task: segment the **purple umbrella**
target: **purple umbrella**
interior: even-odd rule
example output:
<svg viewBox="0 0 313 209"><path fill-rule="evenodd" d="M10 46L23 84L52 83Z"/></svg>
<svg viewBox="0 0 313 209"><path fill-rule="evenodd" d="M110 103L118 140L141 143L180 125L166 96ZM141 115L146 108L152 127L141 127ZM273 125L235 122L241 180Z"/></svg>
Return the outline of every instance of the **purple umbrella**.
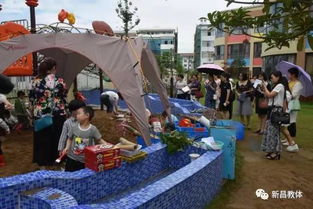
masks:
<svg viewBox="0 0 313 209"><path fill-rule="evenodd" d="M281 61L276 67L277 70L281 72L284 76L288 77L289 75L288 70L291 68L297 68L299 71L299 79L301 82L303 86L303 88L301 94L303 96L307 97L313 95L313 87L311 77L304 69L299 66L289 62L285 61Z"/></svg>
<svg viewBox="0 0 313 209"><path fill-rule="evenodd" d="M198 67L197 66L197 71L199 72L213 74L220 74L224 72L224 69L219 66L220 65L212 64L205 64L203 65L202 65Z"/></svg>

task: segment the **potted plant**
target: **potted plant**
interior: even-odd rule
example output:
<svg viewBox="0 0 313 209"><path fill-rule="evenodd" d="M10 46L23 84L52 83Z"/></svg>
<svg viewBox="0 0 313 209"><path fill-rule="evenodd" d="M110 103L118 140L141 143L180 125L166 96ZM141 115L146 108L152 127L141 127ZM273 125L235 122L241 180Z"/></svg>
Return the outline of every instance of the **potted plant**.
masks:
<svg viewBox="0 0 313 209"><path fill-rule="evenodd" d="M176 131L172 131L172 132L159 135L162 143L167 145L167 150L169 154L173 154L177 152L177 151L181 151L188 146L192 144L192 141L187 137L186 133Z"/></svg>

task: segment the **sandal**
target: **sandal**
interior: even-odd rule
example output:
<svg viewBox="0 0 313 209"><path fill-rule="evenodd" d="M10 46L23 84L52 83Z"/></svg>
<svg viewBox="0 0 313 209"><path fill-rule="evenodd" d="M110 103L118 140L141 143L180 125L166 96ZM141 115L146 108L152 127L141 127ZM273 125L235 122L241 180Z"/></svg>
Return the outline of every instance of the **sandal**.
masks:
<svg viewBox="0 0 313 209"><path fill-rule="evenodd" d="M265 157L269 160L280 160L280 153L276 152L278 153L271 153Z"/></svg>
<svg viewBox="0 0 313 209"><path fill-rule="evenodd" d="M260 129L254 132L255 133L257 134L261 132L261 130Z"/></svg>

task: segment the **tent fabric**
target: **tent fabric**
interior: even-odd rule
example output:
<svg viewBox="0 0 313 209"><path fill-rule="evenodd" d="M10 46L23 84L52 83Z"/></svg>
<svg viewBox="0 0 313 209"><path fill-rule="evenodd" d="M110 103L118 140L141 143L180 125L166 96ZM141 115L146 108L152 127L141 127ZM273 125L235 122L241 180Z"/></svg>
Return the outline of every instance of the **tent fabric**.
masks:
<svg viewBox="0 0 313 209"><path fill-rule="evenodd" d="M29 53L43 50L43 53L48 54L56 59L58 64L58 75L64 77L68 85L72 82L75 77L89 61L96 64L111 80L122 95L128 106L135 118L140 131L147 143L150 144L148 120L145 114L145 107L141 79L138 70L134 67L138 59L129 49L129 43L125 40L118 38L89 33L82 34L51 33L53 34L36 34L22 35L6 41L0 42L0 73L19 58ZM141 44L133 45L137 53L144 50L143 57L139 60L146 71L145 74L149 80L159 92L165 107L170 112L165 89L162 84L154 56L150 50L143 48L143 40L139 38L135 40ZM52 49L49 53L48 49Z"/></svg>

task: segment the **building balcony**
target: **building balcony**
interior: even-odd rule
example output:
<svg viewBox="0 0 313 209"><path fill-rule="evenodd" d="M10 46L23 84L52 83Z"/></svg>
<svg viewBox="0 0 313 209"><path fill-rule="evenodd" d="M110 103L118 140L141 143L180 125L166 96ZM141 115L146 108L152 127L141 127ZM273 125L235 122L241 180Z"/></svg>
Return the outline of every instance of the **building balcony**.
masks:
<svg viewBox="0 0 313 209"><path fill-rule="evenodd" d="M161 50L171 50L175 48L176 47L172 44L161 44L160 47Z"/></svg>
<svg viewBox="0 0 313 209"><path fill-rule="evenodd" d="M215 40L215 36L202 36L201 39L203 41L214 41Z"/></svg>
<svg viewBox="0 0 313 209"><path fill-rule="evenodd" d="M212 47L202 47L201 50L203 52L215 52L215 50L214 46L210 46Z"/></svg>

